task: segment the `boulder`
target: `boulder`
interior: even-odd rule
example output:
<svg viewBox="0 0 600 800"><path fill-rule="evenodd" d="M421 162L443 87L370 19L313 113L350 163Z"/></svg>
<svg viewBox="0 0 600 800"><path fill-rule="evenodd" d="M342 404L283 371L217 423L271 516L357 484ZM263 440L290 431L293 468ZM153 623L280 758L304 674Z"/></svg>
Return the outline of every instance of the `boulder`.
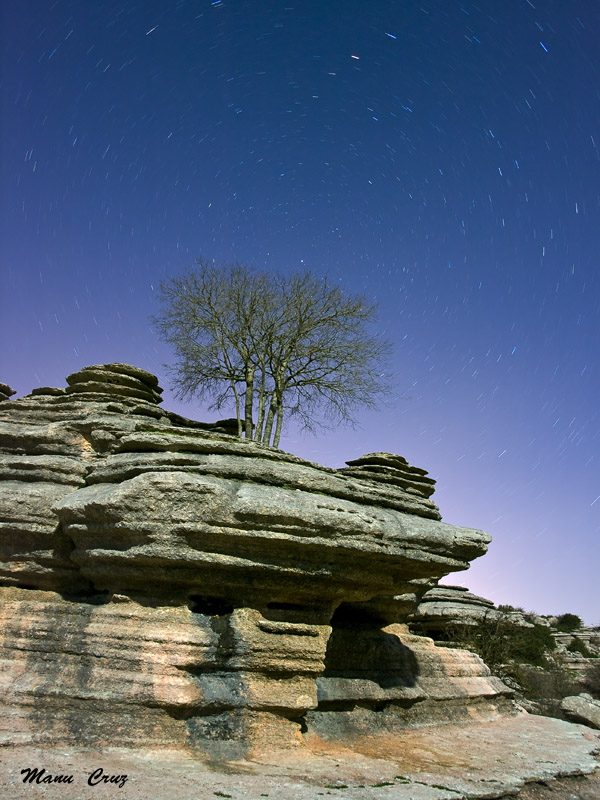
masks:
<svg viewBox="0 0 600 800"><path fill-rule="evenodd" d="M17 392L7 384L0 381L0 401L7 400Z"/></svg>
<svg viewBox="0 0 600 800"><path fill-rule="evenodd" d="M563 699L560 706L561 709L568 718L576 722L585 724L593 728L600 729L600 700L595 699L587 693L583 693L576 696L570 696Z"/></svg>

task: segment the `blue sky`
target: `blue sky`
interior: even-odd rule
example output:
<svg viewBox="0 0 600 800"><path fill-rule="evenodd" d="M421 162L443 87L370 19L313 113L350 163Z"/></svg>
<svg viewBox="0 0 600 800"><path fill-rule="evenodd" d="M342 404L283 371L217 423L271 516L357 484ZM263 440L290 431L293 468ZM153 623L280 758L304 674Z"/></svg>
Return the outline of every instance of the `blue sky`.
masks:
<svg viewBox="0 0 600 800"><path fill-rule="evenodd" d="M220 263L236 261L288 273L305 267L379 304L380 327L394 344L395 397L382 411L362 414L358 430L343 428L312 439L288 428L281 447L331 467L375 449L398 452L439 480L435 498L447 522L485 529L495 537L488 555L451 580L492 599L547 613L573 612L600 624L598 593L600 490L598 393L600 205L600 7L585 0L501 3L446 0L304 3L190 0L107 0L101 3L24 1L2 4L2 139L1 150L2 378L23 395L38 385L64 385L64 376L90 363L131 362L162 376L167 406L197 419L215 418L207 409L174 401L163 365L172 357L150 326L158 284L202 257Z"/></svg>

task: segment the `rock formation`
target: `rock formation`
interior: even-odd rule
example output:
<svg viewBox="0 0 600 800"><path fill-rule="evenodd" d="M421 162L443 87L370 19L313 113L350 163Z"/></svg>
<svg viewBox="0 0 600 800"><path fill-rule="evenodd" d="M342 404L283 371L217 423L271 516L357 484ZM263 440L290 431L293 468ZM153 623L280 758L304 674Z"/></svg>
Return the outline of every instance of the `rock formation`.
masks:
<svg viewBox="0 0 600 800"><path fill-rule="evenodd" d="M435 482L399 456L377 452L349 462L347 469L328 469L272 448L232 436L232 420L202 425L160 408L161 390L154 375L127 364L90 366L68 377L66 389L42 388L15 402L6 386L0 413L0 466L4 503L0 533L0 660L1 735L7 740L118 742L180 745L218 759L240 757L261 746L293 746L307 730L325 739L460 719L489 718L510 709L510 691L473 653L435 646L430 639L409 633L406 623L424 593L450 572L467 569L471 560L484 554L490 537L480 531L444 524L431 498Z"/></svg>
<svg viewBox="0 0 600 800"><path fill-rule="evenodd" d="M411 630L429 635L436 639L448 638L448 634L453 630L464 628L473 628L484 622L496 622L501 620L512 628L531 629L535 626L532 620L537 624L549 625L543 618L531 615L525 616L521 611L497 609L492 601L474 594L464 587L458 586L439 585L431 588L423 595L416 609L410 616Z"/></svg>

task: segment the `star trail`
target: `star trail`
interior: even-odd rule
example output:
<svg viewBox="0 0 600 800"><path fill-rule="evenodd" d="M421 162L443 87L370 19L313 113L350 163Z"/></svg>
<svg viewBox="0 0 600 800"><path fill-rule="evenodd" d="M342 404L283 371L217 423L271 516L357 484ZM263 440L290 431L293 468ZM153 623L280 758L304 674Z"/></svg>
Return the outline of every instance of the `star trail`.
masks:
<svg viewBox="0 0 600 800"><path fill-rule="evenodd" d="M359 429L340 428L313 439L289 427L282 439L282 448L332 467L377 449L399 453L438 480L435 498L446 521L487 530L494 538L487 556L449 579L491 599L544 613L577 612L590 624L600 624L598 589L600 495L598 346L600 323L600 6L585 0L535 2L350 0L288 2L235 0L105 0L97 2L22 0L1 4L2 69L1 378L23 395L38 385L64 385L64 376L89 364L123 360L157 373L166 389L165 405L192 418L213 419L216 413L172 398L164 365L172 357L151 327L160 281L185 269L198 257L290 272L305 268L379 304L380 329L393 343L394 396L380 411L364 413Z"/></svg>

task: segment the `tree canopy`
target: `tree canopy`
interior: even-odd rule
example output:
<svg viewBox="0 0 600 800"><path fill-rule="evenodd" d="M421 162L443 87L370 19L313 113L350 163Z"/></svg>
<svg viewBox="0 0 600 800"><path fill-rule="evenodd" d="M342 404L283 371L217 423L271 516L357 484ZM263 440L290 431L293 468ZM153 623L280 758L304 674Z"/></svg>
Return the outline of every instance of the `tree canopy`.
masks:
<svg viewBox="0 0 600 800"><path fill-rule="evenodd" d="M221 268L199 260L191 270L162 282L160 290L161 311L152 321L162 339L173 347L176 362L169 367L176 395L181 399L209 400L212 409L221 409L233 403L238 421L238 435L278 447L285 415L294 416L308 429L344 422L355 422L355 411L361 407L374 407L378 399L390 386L382 365L390 349L389 343L369 330L376 317L376 308L360 295L348 296L340 288L306 271L287 276L274 272L260 272L239 264Z"/></svg>

